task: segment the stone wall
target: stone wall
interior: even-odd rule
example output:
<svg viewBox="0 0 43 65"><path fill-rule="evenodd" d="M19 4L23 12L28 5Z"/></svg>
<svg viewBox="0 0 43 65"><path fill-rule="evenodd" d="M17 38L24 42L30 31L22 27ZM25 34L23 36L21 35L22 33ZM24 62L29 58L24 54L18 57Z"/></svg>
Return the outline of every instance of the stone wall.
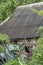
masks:
<svg viewBox="0 0 43 65"><path fill-rule="evenodd" d="M20 55L23 55L25 57L32 55L32 53L34 49L37 44L37 39L33 38L35 39L30 39L20 40L16 43L20 46L22 54ZM26 52L25 50L25 46L27 46L29 50L30 53Z"/></svg>

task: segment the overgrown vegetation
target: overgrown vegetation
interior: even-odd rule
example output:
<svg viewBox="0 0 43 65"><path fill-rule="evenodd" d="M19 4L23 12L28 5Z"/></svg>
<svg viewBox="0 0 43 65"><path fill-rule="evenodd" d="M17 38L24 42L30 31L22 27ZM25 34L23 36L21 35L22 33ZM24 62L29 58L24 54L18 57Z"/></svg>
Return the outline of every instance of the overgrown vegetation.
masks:
<svg viewBox="0 0 43 65"><path fill-rule="evenodd" d="M17 60L10 60L4 65L20 65L19 61Z"/></svg>
<svg viewBox="0 0 43 65"><path fill-rule="evenodd" d="M43 27L40 27L39 30L40 33L41 31L41 39L40 37L37 43L37 45L33 53L33 55L30 62L29 61L29 65L43 65Z"/></svg>
<svg viewBox="0 0 43 65"><path fill-rule="evenodd" d="M28 60L28 59L24 61L24 64L23 64L18 60L12 60L12 64L11 61L9 61L4 65L43 65L43 27L39 27L38 31L41 33L41 37L39 38L37 42L37 46L35 48L33 52L33 54L30 60Z"/></svg>
<svg viewBox="0 0 43 65"><path fill-rule="evenodd" d="M6 59L8 60L5 65L43 65L43 27L41 27L40 26L39 31L41 34L41 38L39 38L37 43L38 43L35 49L34 50L33 55L30 60L26 59L28 60L24 61L24 64L19 61L18 58L14 60L12 60ZM15 8L20 5L23 5L35 2L43 1L43 0L0 0L0 23L5 19L12 14ZM0 43L3 43L1 44L0 45L0 52L4 52L5 54L6 55L5 51L6 53L6 43L10 43L8 42L10 41L8 36L4 34L0 34ZM43 10L37 11L39 10L33 10L34 12L35 13L41 16L43 15ZM3 46L2 47L2 45L3 45ZM16 48L16 50L17 50L17 49ZM6 57L6 58L7 58L8 57Z"/></svg>
<svg viewBox="0 0 43 65"><path fill-rule="evenodd" d="M39 27L38 31L41 33L41 37L38 39L38 41L37 41L37 46L35 48L33 52L33 54L32 57L29 60L28 59L24 60L24 62L23 63L20 60L19 56L17 58L15 58L15 60L9 60L8 58L6 62L5 65L43 65L43 27ZM2 48L4 47L4 51L6 49L6 43L8 43L9 42L9 37L7 35L4 34L0 34L0 42L5 45L3 47L1 45L0 48L1 50L3 50ZM5 58L7 58L7 56ZM1 51L0 52L1 52ZM5 52L6 52L6 51Z"/></svg>
<svg viewBox="0 0 43 65"><path fill-rule="evenodd" d="M43 10L37 11L39 10L33 9L31 7L31 9L33 12L34 13L40 16L43 16Z"/></svg>
<svg viewBox="0 0 43 65"><path fill-rule="evenodd" d="M17 6L28 4L38 2L43 1L43 0L0 0L0 23L8 17L10 16Z"/></svg>

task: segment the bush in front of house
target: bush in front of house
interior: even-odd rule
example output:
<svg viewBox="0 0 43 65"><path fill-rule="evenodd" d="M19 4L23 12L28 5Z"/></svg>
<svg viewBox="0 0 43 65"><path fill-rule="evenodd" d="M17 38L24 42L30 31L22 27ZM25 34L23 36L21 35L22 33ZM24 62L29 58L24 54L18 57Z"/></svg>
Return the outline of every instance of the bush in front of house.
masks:
<svg viewBox="0 0 43 65"><path fill-rule="evenodd" d="M17 60L12 60L8 61L5 65L20 65L19 61Z"/></svg>

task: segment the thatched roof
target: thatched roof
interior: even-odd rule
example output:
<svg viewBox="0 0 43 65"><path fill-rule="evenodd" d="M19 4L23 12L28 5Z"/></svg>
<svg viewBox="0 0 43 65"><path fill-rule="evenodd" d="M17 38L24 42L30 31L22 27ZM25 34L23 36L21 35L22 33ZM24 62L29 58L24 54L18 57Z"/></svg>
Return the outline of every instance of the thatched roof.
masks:
<svg viewBox="0 0 43 65"><path fill-rule="evenodd" d="M8 35L10 35L8 36L12 39L18 39L29 38L33 38L36 37L34 38L41 36L39 35L41 34L36 32L38 28L38 27L43 26L43 16L40 16L33 12L30 8L39 10L43 10L43 2L41 3L31 4L17 7L16 9L8 21L7 21L1 25L0 26L0 33L4 33Z"/></svg>

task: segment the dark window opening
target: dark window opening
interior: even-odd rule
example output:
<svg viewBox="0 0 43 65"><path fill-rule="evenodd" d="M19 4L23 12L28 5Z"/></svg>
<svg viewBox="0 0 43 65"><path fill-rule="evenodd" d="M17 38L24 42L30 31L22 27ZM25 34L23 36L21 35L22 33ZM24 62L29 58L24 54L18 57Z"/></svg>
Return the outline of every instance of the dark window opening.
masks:
<svg viewBox="0 0 43 65"><path fill-rule="evenodd" d="M25 46L25 52L30 53L30 50L29 46Z"/></svg>

